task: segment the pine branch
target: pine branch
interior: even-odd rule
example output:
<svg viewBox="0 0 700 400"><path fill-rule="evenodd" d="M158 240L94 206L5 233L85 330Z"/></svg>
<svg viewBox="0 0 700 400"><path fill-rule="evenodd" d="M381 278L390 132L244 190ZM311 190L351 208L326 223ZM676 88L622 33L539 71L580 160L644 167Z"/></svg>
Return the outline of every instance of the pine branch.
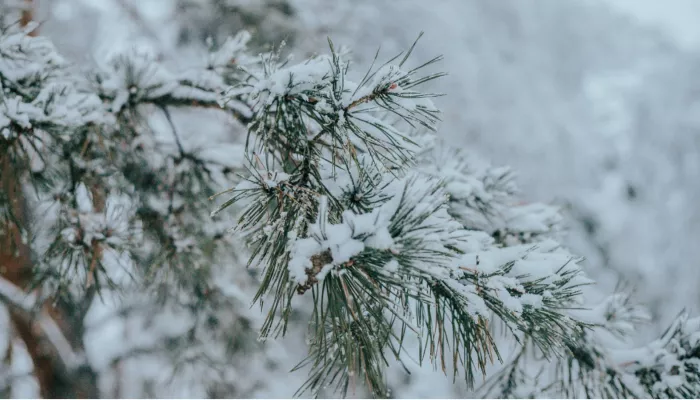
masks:
<svg viewBox="0 0 700 400"><path fill-rule="evenodd" d="M400 358L407 328L423 338L422 349L430 349L430 361L446 370L446 349L451 345L453 368L464 365L467 384L474 385L475 369L485 373L486 366L500 357L486 324L494 316L504 322L516 339L526 333L543 353L561 356L569 337L585 328L566 314L580 294L579 287L589 282L582 278L576 260L550 243L489 251L490 237L469 231L448 215L447 196L441 183L407 173L418 145L410 138L418 127L433 128L438 111L423 99L433 96L412 89L441 75L437 73L415 78L416 72L440 59L436 58L408 72L400 70L411 51L396 66L388 65L367 73L359 85L346 80L348 68L330 42L331 55L289 67L276 65L274 56L264 61L264 73L257 82L228 93L246 96L255 101L253 122L249 126L249 145L264 156L249 158L250 173L213 215L235 203L242 204L238 228L249 236L253 249L250 265L262 264L265 272L256 300L271 292L274 300L261 334L265 338L275 324L281 334L285 331L293 294L312 291L315 305L310 328L313 338L310 356L312 374L304 389L313 393L333 382L346 391L350 376L359 375L378 397L386 393L382 369L386 365L385 352L390 351ZM406 125L405 134L385 119L392 114Z"/></svg>

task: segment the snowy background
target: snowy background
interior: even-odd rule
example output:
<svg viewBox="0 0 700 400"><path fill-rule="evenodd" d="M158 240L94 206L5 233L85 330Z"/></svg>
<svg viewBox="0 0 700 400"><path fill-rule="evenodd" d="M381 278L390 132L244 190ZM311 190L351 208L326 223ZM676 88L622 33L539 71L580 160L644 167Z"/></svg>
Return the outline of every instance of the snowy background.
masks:
<svg viewBox="0 0 700 400"><path fill-rule="evenodd" d="M434 84L435 89L446 94L436 102L444 112L440 135L457 145L499 164L509 164L517 171L524 198L562 205L568 220L567 244L588 259L586 266L609 294L621 281L636 288L636 298L651 309L655 323L636 338L640 341L654 337L683 307L696 314L700 311L700 245L700 81L700 1L692 0L479 0L346 0L291 0L295 12L290 50L301 57L324 49L327 36L353 50L353 58L362 65L370 62L378 46L386 57L408 47L420 31L426 31L415 56L423 60L442 53L446 59L439 67L450 75ZM151 46L175 63L187 63L176 46L180 27L173 0L53 0L41 2L42 33L50 37L62 52L78 63L100 58L124 46ZM397 396L424 397L452 396L452 384L440 374L427 369L402 387ZM283 376L256 393L261 396L290 396L303 376ZM290 365L299 358L290 354Z"/></svg>
<svg viewBox="0 0 700 400"><path fill-rule="evenodd" d="M700 4L694 0L673 0L669 1L647 0L601 0L616 11L628 14L636 19L636 21L654 29L658 29L661 34L670 36L679 45L691 51L700 44L700 27L696 22L700 12Z"/></svg>

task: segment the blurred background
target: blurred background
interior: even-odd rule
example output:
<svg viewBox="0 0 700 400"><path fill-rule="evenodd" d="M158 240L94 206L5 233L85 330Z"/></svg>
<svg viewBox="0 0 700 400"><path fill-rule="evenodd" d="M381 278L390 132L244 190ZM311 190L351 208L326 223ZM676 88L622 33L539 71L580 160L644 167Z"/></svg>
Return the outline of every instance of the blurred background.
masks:
<svg viewBox="0 0 700 400"><path fill-rule="evenodd" d="M369 64L379 46L386 58L408 47L420 31L426 32L416 51L415 59L427 59L440 53L446 57L439 67L449 75L433 84L433 89L447 95L436 100L444 115L439 134L456 145L499 164L511 165L518 174L523 198L561 205L567 220L566 244L585 257L589 274L600 283L600 291L610 293L621 283L636 290L635 298L652 310L654 324L634 339L641 343L655 336L684 307L694 314L700 312L700 64L700 0L406 0L35 0L41 34L49 37L74 63L88 63L130 46L148 48L173 65L183 66L203 55L208 40L217 43L242 28L251 30L259 48L286 41L285 51L301 57L325 50L327 36L352 50L351 57L362 66ZM403 383L396 396L425 397L452 397L452 383L426 367L425 379L418 375ZM251 394L262 396L287 396L303 377L282 377Z"/></svg>

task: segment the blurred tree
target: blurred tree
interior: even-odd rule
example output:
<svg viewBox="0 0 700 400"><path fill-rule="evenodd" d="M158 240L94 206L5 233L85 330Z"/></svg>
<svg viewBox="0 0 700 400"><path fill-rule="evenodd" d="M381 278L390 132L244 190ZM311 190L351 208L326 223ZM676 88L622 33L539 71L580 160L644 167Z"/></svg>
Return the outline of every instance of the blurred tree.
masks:
<svg viewBox="0 0 700 400"><path fill-rule="evenodd" d="M180 22L179 40L180 44L187 44L193 42L203 43L209 40L219 43L240 30L247 30L253 33L254 40L251 44L257 47L278 43L284 40L292 44L295 37L296 27L295 11L288 0L262 0L258 1L242 0L176 0L176 14Z"/></svg>

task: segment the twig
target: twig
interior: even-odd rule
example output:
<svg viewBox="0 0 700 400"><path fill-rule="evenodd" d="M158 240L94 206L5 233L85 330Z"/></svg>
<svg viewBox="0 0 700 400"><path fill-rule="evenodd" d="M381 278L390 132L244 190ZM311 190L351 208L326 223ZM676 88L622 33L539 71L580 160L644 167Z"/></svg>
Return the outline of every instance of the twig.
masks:
<svg viewBox="0 0 700 400"><path fill-rule="evenodd" d="M164 114L168 122L176 142L176 144L181 155L184 157L186 153L185 152L181 142L174 123L172 120L170 113L165 105L159 105Z"/></svg>
<svg viewBox="0 0 700 400"><path fill-rule="evenodd" d="M3 277L0 276L0 299L7 304L20 309L27 313L31 313L36 307L38 303L36 294L30 293L28 294Z"/></svg>
<svg viewBox="0 0 700 400"><path fill-rule="evenodd" d="M77 369L77 368L86 364L86 358L84 354L76 353L68 341L64 336L61 330L55 321L50 317L46 311L42 311L37 322L48 340L52 344L63 363L69 371Z"/></svg>
<svg viewBox="0 0 700 400"><path fill-rule="evenodd" d="M35 321L46 338L52 345L65 367L70 370L76 369L85 364L85 355L75 353L67 339L66 339L58 325L48 314L46 310L42 310ZM40 304L35 294L25 292L3 277L0 277L0 300L17 310L25 317L31 318Z"/></svg>
<svg viewBox="0 0 700 400"><path fill-rule="evenodd" d="M25 27L29 25L34 19L34 7L33 0L24 0L25 6L21 8L23 8L21 13L20 24L21 27ZM34 37L38 35L38 27L32 31L27 35Z"/></svg>

